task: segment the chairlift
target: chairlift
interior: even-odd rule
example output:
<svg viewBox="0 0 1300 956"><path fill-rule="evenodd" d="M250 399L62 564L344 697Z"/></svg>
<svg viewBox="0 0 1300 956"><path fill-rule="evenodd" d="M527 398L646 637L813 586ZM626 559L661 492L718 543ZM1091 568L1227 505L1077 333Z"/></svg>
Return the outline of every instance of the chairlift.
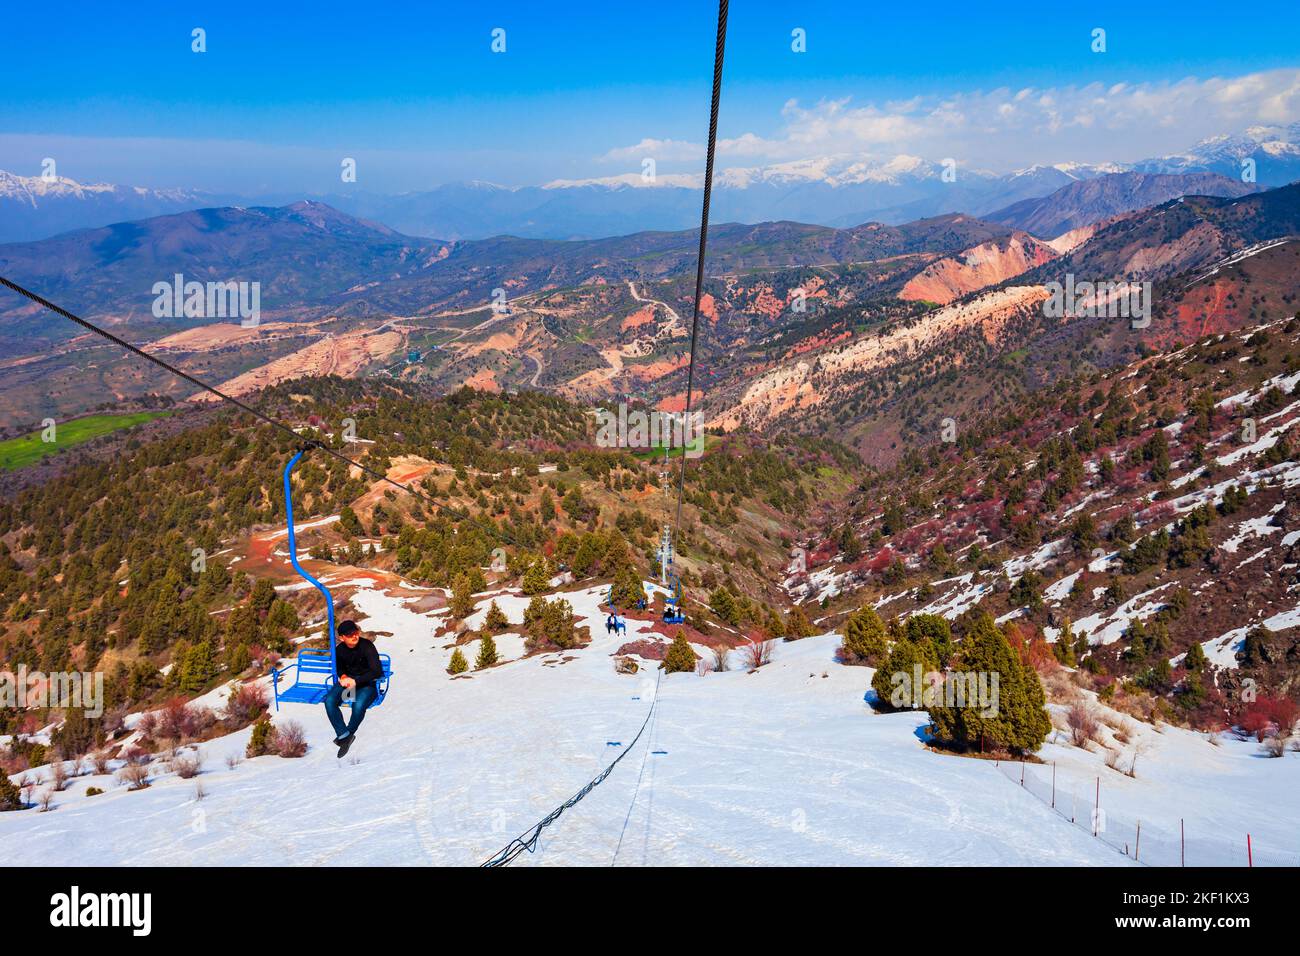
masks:
<svg viewBox="0 0 1300 956"><path fill-rule="evenodd" d="M277 712L281 703L319 704L323 701L330 688L337 680L335 613L334 601L328 588L304 569L298 561L293 511L291 474L297 463L314 445L309 444L297 452L290 460L283 473L288 535L288 550L291 564L297 573L325 596L327 608L327 634L329 645L327 650L300 649L292 665L272 671L274 701ZM373 708L382 705L388 691L392 669L390 655L381 653L379 657L384 675L375 683L377 696L369 706ZM292 683L281 690L281 682L292 669ZM343 703L352 707L351 695L345 695Z"/></svg>

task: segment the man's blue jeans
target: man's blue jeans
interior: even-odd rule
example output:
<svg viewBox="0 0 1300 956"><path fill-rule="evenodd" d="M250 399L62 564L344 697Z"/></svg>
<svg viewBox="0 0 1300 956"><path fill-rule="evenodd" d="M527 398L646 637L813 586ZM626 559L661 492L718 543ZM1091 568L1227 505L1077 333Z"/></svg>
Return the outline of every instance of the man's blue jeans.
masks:
<svg viewBox="0 0 1300 956"><path fill-rule="evenodd" d="M341 706L348 689L335 682L330 688L323 701L330 721L336 733L336 740L342 739L355 733L364 718L366 711L376 698L377 690L373 684L357 688L352 704L350 719L345 723L341 711Z"/></svg>

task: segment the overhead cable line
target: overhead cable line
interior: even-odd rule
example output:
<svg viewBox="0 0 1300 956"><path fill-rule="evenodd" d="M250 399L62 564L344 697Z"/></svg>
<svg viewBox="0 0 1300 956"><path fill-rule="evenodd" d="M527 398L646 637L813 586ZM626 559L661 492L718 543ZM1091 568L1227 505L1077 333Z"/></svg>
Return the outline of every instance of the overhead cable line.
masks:
<svg viewBox="0 0 1300 956"><path fill-rule="evenodd" d="M713 79L701 221L692 319L685 408L683 421L684 429L689 427L692 404L700 307L706 255L708 227L716 143L728 9L728 0L719 0L719 7L713 73ZM678 499L673 533L680 541L680 531L687 456L684 441L679 476Z"/></svg>
<svg viewBox="0 0 1300 956"><path fill-rule="evenodd" d="M712 182L728 8L728 0L719 0L710 119L693 314L685 416L684 422L689 422L691 407L700 302L702 289ZM565 810L573 807L605 779L636 745L655 713L658 703L658 678L655 698L640 729L630 745L607 767L574 795L484 863L483 867L505 866L525 851L534 852L543 831L558 820ZM683 446L675 527L675 533L680 527L687 450ZM627 824L626 819L615 853L615 861L621 847Z"/></svg>
<svg viewBox="0 0 1300 956"><path fill-rule="evenodd" d="M365 474L415 496L460 521L470 521L482 530L510 544L521 546L514 537L495 527L486 526L467 513L434 499L415 487L398 482L379 471L341 453L318 440L306 439L289 425L266 414L150 353L1 275L0 284L120 347L162 368L168 372L215 396L311 447L318 448L334 458L360 470Z"/></svg>

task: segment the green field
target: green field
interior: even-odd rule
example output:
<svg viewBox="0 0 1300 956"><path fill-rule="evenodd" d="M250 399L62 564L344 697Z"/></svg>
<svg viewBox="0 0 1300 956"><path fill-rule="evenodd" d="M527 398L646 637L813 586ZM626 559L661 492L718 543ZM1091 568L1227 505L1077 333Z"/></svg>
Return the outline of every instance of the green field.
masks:
<svg viewBox="0 0 1300 956"><path fill-rule="evenodd" d="M43 442L41 431L0 442L0 470L15 470L32 464L47 456L115 431L165 416L168 412L141 412L119 415L93 415L57 424L55 430L56 442Z"/></svg>
<svg viewBox="0 0 1300 956"><path fill-rule="evenodd" d="M651 449L643 449L632 452L633 457L643 460L671 458L680 458L684 450L679 446L675 446L665 455L663 444L655 442ZM722 441L722 437L706 433L704 437L704 446L705 452Z"/></svg>

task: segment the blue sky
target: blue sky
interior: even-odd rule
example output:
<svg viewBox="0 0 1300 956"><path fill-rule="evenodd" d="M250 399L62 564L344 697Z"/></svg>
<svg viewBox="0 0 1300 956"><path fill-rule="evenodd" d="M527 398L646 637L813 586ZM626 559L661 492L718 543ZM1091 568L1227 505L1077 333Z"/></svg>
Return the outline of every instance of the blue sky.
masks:
<svg viewBox="0 0 1300 956"><path fill-rule="evenodd" d="M662 172L697 171L707 113L715 8L710 2L407 4L272 4L229 0L219 3L59 4L56 17L24 21L36 31L30 43L9 42L0 65L0 168L33 175L46 155L70 178L251 193L335 188L341 156L357 157L360 188L389 193L474 177L513 185L613 175L639 169L638 156L654 155ZM1066 160L1132 159L1185 148L1209 133L1299 120L1300 4L980 4L978 17L959 4L767 3L739 0L732 9L720 135L723 167L761 165L832 154L954 156L995 169ZM190 30L207 30L207 53L190 52ZM791 52L791 29L807 30L807 53ZM489 50L494 27L506 29L506 54ZM1094 27L1106 29L1106 53L1090 50Z"/></svg>

